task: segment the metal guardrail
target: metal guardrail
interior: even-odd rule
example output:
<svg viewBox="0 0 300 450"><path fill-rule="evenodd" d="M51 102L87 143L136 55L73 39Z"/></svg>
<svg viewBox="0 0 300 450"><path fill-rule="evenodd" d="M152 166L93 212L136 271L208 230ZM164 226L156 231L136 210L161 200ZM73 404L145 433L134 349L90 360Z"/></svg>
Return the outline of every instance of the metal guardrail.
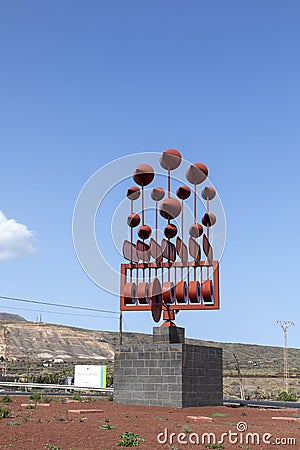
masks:
<svg viewBox="0 0 300 450"><path fill-rule="evenodd" d="M16 387L14 388L20 387L27 388L48 389L63 390L90 391L94 391L98 392L109 393L113 392L113 388L103 388L80 386L68 385L54 384L34 383L12 382L0 382L0 386L7 387Z"/></svg>
<svg viewBox="0 0 300 450"><path fill-rule="evenodd" d="M236 400L224 399L223 402L224 405L231 405L229 404L242 406L257 407L281 408L300 408L300 402L290 402L262 400Z"/></svg>

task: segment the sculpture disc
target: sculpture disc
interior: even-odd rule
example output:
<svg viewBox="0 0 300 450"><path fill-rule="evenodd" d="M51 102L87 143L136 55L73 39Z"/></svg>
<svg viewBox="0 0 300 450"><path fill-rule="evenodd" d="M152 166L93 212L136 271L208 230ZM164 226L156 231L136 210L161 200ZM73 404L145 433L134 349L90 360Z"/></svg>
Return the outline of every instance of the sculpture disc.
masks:
<svg viewBox="0 0 300 450"><path fill-rule="evenodd" d="M161 317L162 309L162 289L161 284L158 278L154 278L154 280L150 283L149 292L150 303L151 311L153 319L155 322L159 322Z"/></svg>

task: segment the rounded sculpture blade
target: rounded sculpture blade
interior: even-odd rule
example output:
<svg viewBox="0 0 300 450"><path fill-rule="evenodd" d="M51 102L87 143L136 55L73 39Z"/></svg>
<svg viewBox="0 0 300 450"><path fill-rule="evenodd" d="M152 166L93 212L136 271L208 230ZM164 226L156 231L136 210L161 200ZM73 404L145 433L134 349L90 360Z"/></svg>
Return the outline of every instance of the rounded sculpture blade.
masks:
<svg viewBox="0 0 300 450"><path fill-rule="evenodd" d="M162 289L161 284L158 278L154 278L154 280L150 283L149 290L149 294L151 311L153 319L155 322L159 322L161 317L162 309Z"/></svg>
<svg viewBox="0 0 300 450"><path fill-rule="evenodd" d="M189 240L189 252L191 256L196 262L200 261L201 257L201 251L200 246L196 241L194 238L190 237Z"/></svg>
<svg viewBox="0 0 300 450"><path fill-rule="evenodd" d="M150 241L150 251L151 255L157 262L161 263L163 259L162 254L162 250L161 246L157 243L155 239L151 238Z"/></svg>
<svg viewBox="0 0 300 450"><path fill-rule="evenodd" d="M204 233L202 239L203 250L206 256L209 260L212 260L213 258L213 250L211 245L206 235Z"/></svg>
<svg viewBox="0 0 300 450"><path fill-rule="evenodd" d="M139 240L137 240L136 246L136 250L138 258L142 260L143 262L147 262L147 264L150 260L150 246L147 244Z"/></svg>
<svg viewBox="0 0 300 450"><path fill-rule="evenodd" d="M188 252L187 247L180 237L177 236L176 241L176 248L177 254L180 258L183 264L186 264L188 260Z"/></svg>
<svg viewBox="0 0 300 450"><path fill-rule="evenodd" d="M124 258L132 262L137 263L138 263L139 259L139 258L137 255L136 249L135 245L130 242L127 240L126 239L123 243L122 250Z"/></svg>
<svg viewBox="0 0 300 450"><path fill-rule="evenodd" d="M165 239L162 239L162 246L161 244L162 250L162 257L166 259L173 262L176 260L176 249L174 244L170 242Z"/></svg>

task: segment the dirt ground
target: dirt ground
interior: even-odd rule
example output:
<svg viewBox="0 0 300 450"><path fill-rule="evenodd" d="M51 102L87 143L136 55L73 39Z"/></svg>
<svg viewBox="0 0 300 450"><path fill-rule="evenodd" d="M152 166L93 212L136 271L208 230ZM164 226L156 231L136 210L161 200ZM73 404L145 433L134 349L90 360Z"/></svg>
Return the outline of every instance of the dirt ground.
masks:
<svg viewBox="0 0 300 450"><path fill-rule="evenodd" d="M49 406L26 407L21 405L30 403L28 397L11 397L13 403L1 403L1 407L10 410L9 416L0 420L0 449L31 450L47 449L52 450L109 450L123 448L117 445L121 439L120 434L129 432L139 436L145 440L139 443L138 448L150 450L169 449L199 449L212 448L221 449L252 450L276 448L281 449L300 449L300 410L287 409L275 410L244 407L208 407L179 409L167 407L140 407L128 405L117 405L105 399L71 403L67 403L67 399L52 398ZM69 411L77 409L91 410L100 408L103 412L76 414ZM282 416L294 419L288 421L271 419ZM196 421L189 416L203 417Z"/></svg>

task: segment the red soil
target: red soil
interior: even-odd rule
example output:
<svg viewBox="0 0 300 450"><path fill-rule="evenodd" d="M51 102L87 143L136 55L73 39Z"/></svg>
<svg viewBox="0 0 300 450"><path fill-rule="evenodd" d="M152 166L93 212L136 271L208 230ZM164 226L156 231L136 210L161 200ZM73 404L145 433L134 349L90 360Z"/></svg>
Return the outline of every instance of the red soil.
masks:
<svg viewBox="0 0 300 450"><path fill-rule="evenodd" d="M63 450L116 450L120 439L119 434L129 431L140 436L145 440L137 446L142 450L177 449L195 449L216 448L254 450L275 448L280 449L300 449L300 423L296 421L273 420L272 417L300 417L300 410L281 410L240 407L209 407L178 409L167 407L146 407L126 405L117 405L106 400L100 400L81 403L68 403L53 398L49 407L37 407L33 409L20 405L28 402L28 398L12 397L13 403L1 404L3 408L10 409L9 417L0 420L0 449L36 450L61 448ZM72 414L67 411L77 409L100 409L104 411L82 414ZM107 430L98 427L109 424L117 427ZM210 436L210 444L206 433L214 433L216 439L214 448L213 435ZM221 433L228 433L221 442ZM296 443L288 442L287 438L293 438ZM159 443L157 438L160 432L160 442L167 443ZM246 425L247 431L241 432ZM276 439L282 440L276 445ZM237 431L238 424L241 431ZM204 444L201 439L205 438Z"/></svg>

